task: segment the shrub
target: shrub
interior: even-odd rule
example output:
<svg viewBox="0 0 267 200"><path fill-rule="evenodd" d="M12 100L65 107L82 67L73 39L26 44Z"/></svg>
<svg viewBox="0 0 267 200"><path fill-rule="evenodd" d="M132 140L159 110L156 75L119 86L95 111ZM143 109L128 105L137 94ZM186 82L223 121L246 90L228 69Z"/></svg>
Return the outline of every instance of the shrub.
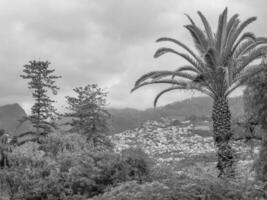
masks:
<svg viewBox="0 0 267 200"><path fill-rule="evenodd" d="M119 182L135 180L141 183L148 180L151 172L151 168L153 164L152 160L149 157L142 149L138 148L130 148L122 151L121 154L120 159L115 163L114 164L112 169L113 171L112 176L113 178L113 182Z"/></svg>
<svg viewBox="0 0 267 200"><path fill-rule="evenodd" d="M40 149L44 151L48 156L52 156L52 157L56 156L60 153L65 152L63 151L72 152L82 151L90 148L90 144L87 143L85 137L78 134L72 133L65 133L55 132L45 137L47 138L43 139L41 146L40 144Z"/></svg>
<svg viewBox="0 0 267 200"><path fill-rule="evenodd" d="M62 200L74 198L75 199L82 199L82 195L85 197L92 196L103 192L109 182L101 181L103 172L108 168L118 155L112 152L100 151L93 148L83 140L82 136L71 134L62 135L58 133L50 135L43 140L41 144L30 142L15 148L10 156L11 167L0 171L1 184L1 188L5 188L5 192L9 193L10 198L23 199L57 199Z"/></svg>
<svg viewBox="0 0 267 200"><path fill-rule="evenodd" d="M98 194L103 193L104 189L109 185L113 183L108 173L106 172L112 165L117 156L116 154L108 152L83 152L80 154L76 155L76 160L73 164L69 169L69 175L71 180L72 190L74 194L79 194L84 195L88 197L91 197ZM69 157L70 160L73 160L73 157Z"/></svg>
<svg viewBox="0 0 267 200"><path fill-rule="evenodd" d="M261 144L261 149L258 157L255 161L255 165L254 163L257 179L259 180L267 183L267 141L264 141L262 145Z"/></svg>
<svg viewBox="0 0 267 200"><path fill-rule="evenodd" d="M41 156L36 158L36 156L31 158L26 155L22 151L19 155L15 152L10 158L11 163L11 167L3 169L0 173L1 183L1 187L5 188L11 199L22 200L39 199L59 199L66 200L62 197L70 194L67 188L65 182L67 182L61 174L55 173L56 169L54 165L48 162L49 160Z"/></svg>
<svg viewBox="0 0 267 200"><path fill-rule="evenodd" d="M171 200L171 192L168 187L161 183L157 182L155 182L140 184L135 181L133 181L129 182L123 183L107 192L102 195L93 198L90 200Z"/></svg>
<svg viewBox="0 0 267 200"><path fill-rule="evenodd" d="M189 169L187 173L181 172L177 173L167 166L158 166L152 169L152 177L153 181L157 181L162 183L168 187L171 191L172 199L177 200L183 199L190 200L198 200L202 199L209 200L253 200L267 199L267 193L261 185L255 186L253 182L247 184L225 180L220 179L215 176L210 175L206 173L203 169L199 168L195 168Z"/></svg>

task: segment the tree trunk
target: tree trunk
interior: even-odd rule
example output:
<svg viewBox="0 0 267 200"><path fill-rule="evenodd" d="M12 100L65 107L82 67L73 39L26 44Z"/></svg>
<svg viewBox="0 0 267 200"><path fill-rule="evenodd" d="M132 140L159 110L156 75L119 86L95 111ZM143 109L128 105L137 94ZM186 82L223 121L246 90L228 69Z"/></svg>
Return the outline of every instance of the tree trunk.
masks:
<svg viewBox="0 0 267 200"><path fill-rule="evenodd" d="M218 177L227 178L234 178L235 174L234 159L234 152L229 143L232 136L231 125L231 114L229 108L228 100L225 98L216 98L214 101L212 113L213 127L213 135L216 147L217 147L217 169L219 170L219 174Z"/></svg>

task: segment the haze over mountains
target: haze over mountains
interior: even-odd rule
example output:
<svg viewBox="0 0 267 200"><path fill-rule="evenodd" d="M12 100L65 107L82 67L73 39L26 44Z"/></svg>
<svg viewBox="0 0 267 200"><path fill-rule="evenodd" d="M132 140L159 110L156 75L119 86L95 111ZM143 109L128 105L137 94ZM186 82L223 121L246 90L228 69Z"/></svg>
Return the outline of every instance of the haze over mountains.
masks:
<svg viewBox="0 0 267 200"><path fill-rule="evenodd" d="M163 117L175 118L180 120L193 115L198 116L203 116L210 117L212 108L212 100L207 97L196 97L194 98L185 100L172 103L155 109L151 108L144 110L138 110L129 108L121 109L109 109L112 116L111 127L111 132L120 132L128 129L132 129L137 127L141 125L145 122L149 120L159 120ZM233 119L244 114L243 107L243 100L242 95L238 97L230 98L229 102L232 113Z"/></svg>
<svg viewBox="0 0 267 200"><path fill-rule="evenodd" d="M159 120L163 117L173 118L181 120L187 117L195 115L196 116L204 116L209 117L211 113L212 105L212 100L207 97L194 97L196 98L188 99L183 101L177 102L172 103L165 106L159 107L155 109L151 108L144 110L140 110L129 108L120 109L112 108L108 109L112 116L110 122L110 133L117 133L126 130L135 128L141 126L145 122L149 120ZM16 128L19 124L18 120L26 116L25 112L19 104L9 104L11 105L0 106L0 129L4 129L10 132L15 133ZM243 101L242 97L234 97L236 98L231 98L229 102L233 117L237 117L243 115ZM27 122L21 126L17 129L16 134L24 132L31 129L31 125Z"/></svg>

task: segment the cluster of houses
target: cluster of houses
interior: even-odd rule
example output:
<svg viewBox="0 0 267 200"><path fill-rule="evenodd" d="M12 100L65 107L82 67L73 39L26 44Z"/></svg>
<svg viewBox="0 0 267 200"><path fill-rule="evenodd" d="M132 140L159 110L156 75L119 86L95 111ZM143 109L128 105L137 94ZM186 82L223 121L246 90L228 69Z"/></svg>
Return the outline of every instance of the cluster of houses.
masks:
<svg viewBox="0 0 267 200"><path fill-rule="evenodd" d="M142 148L144 151L155 159L160 163L173 162L182 160L182 159L200 155L210 155L215 154L216 151L213 140L212 135L209 135L204 137L195 133L198 131L210 131L210 127L208 122L198 123L192 123L189 121L185 121L175 125L169 122L171 121L165 119L160 122L156 121L148 121L141 126L141 127L115 134L116 135L111 136L111 139L115 145L115 150L119 152L124 149L132 147ZM242 144L238 144L234 146L237 152L249 151L249 148Z"/></svg>
<svg viewBox="0 0 267 200"><path fill-rule="evenodd" d="M115 145L115 150L119 152L124 149L131 147L136 147L141 148L147 153L155 158L160 162L178 161L184 157L192 156L194 155L215 152L213 141L211 137L202 137L191 132L195 128L193 124L186 122L177 126L169 125L164 122L148 121L140 127L132 130L127 130L123 132L111 136L111 139Z"/></svg>

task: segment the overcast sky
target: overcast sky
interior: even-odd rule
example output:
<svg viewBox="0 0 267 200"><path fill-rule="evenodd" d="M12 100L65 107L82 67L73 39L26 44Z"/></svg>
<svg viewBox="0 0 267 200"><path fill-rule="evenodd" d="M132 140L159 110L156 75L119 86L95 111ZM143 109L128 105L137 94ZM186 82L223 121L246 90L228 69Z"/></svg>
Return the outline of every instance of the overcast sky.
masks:
<svg viewBox="0 0 267 200"><path fill-rule="evenodd" d="M148 86L132 94L130 92L135 80L144 73L154 70L165 69L175 69L180 65L185 64L183 60L174 56L168 55L158 59L153 59L153 54L160 44L156 44L155 40L162 36L168 36L176 38L192 46L191 39L187 31L183 26L188 23L187 18L183 15L186 13L199 22L197 11L202 11L211 22L213 27L216 27L218 16L227 5L230 14L239 13L242 20L252 16L257 16L258 20L249 26L249 30L253 31L259 36L267 36L267 25L266 21L267 13L267 6L265 0L173 0L0 0L0 88L1 94L0 105L18 102L28 111L32 104L31 93L27 88L27 81L18 77L22 72L22 66L30 60L47 60L51 62L51 67L55 69L57 75L61 75L62 79L57 82L60 89L58 96L52 98L57 100L57 108L62 109L65 105L65 96L73 94L72 89L77 86L95 83L109 91L108 101L110 107L131 107L141 109L152 107L153 99L162 87L157 85L153 86ZM159 106L193 96L193 92L175 92L165 95L159 102Z"/></svg>

